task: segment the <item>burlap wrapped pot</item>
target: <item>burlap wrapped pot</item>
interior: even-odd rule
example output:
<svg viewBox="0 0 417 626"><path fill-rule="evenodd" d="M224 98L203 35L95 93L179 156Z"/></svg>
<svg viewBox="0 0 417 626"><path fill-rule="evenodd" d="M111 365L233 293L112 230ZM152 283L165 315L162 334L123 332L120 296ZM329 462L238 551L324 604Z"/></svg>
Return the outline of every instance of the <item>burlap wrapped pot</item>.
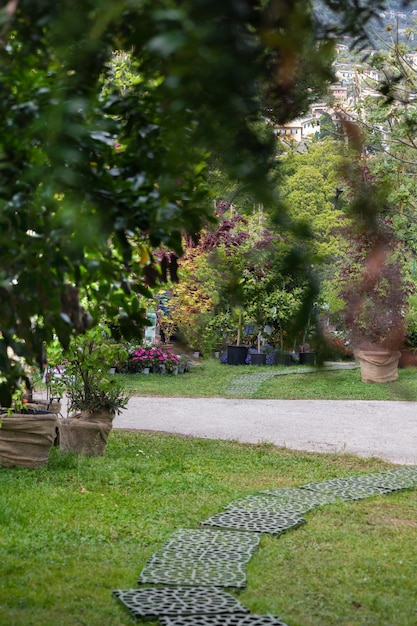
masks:
<svg viewBox="0 0 417 626"><path fill-rule="evenodd" d="M359 361L361 369L361 377L363 382L380 383L392 382L398 379L398 365L401 354L399 351L369 350L360 350L355 353L355 356Z"/></svg>
<svg viewBox="0 0 417 626"><path fill-rule="evenodd" d="M0 414L0 465L5 467L16 466L30 468L34 468L47 464L49 453L56 436L57 418L55 414L47 412L43 413L39 412L33 415L21 414L14 414L9 417Z"/></svg>
<svg viewBox="0 0 417 626"><path fill-rule="evenodd" d="M107 443L109 434L112 429L112 422L114 417L114 413L108 412L94 413L80 412L70 417L59 419L58 423L59 431L59 440L61 450L89 456L103 456Z"/></svg>

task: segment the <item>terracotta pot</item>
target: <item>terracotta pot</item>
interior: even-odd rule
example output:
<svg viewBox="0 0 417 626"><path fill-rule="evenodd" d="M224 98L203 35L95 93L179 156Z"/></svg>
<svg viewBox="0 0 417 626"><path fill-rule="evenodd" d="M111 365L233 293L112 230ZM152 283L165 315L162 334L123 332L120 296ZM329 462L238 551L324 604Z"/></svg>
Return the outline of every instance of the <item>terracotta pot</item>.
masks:
<svg viewBox="0 0 417 626"><path fill-rule="evenodd" d="M0 431L0 465L5 467L14 466L30 468L34 468L45 465L48 460L50 450L56 437L57 417L53 412L38 412L32 415L20 414L15 414L9 417L0 415L1 426Z"/></svg>
<svg viewBox="0 0 417 626"><path fill-rule="evenodd" d="M360 362L362 382L381 383L391 382L398 379L398 365L401 354L399 351L369 350L360 350L355 353L355 356Z"/></svg>

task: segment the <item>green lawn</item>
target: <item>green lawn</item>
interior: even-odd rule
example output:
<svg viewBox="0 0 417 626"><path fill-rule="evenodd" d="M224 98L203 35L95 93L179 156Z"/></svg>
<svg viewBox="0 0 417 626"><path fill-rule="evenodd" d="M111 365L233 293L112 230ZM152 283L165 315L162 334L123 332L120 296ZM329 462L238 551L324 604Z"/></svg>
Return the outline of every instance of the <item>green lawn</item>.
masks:
<svg viewBox="0 0 417 626"><path fill-rule="evenodd" d="M134 588L144 563L180 528L198 529L201 521L218 512L231 501L263 489L291 486L393 467L380 459L365 459L343 454L335 455L294 452L267 444L253 445L224 441L203 440L150 433L112 431L104 458L89 458L64 455L54 447L47 467L34 470L0 468L0 626L122 626L135 623L125 609L111 596L112 590ZM275 614L290 626L409 626L417 621L415 566L417 559L417 490L348 503L328 505L306 514L307 524L278 538L263 536L259 549L249 563L247 588L237 596L254 613ZM361 384L359 370L278 376L262 383L256 398L306 398L415 399L417 371L401 369L399 382L385 385ZM123 377L126 387L138 395L224 396L236 376L258 373L261 368L225 366L214 360L200 363L189 373L175 377L134 375Z"/></svg>
<svg viewBox="0 0 417 626"><path fill-rule="evenodd" d="M132 624L132 618L111 595L112 590L134 588L144 562L179 528L197 529L200 522L241 496L261 489L300 485L309 482L388 468L389 464L377 459L362 459L351 456L296 453L266 445L247 445L230 442L199 440L156 434L112 432L105 457L92 459L64 455L53 449L48 467L35 470L0 469L0 559L2 575L0 594L0 623L9 626L119 626ZM254 612L277 614L290 626L387 626L410 626L416 619L415 566L417 559L417 490L357 502L327 506L306 515L307 524L278 538L263 537L260 548L249 563L247 588L238 598Z"/></svg>
<svg viewBox="0 0 417 626"><path fill-rule="evenodd" d="M227 366L214 359L197 362L190 372L176 376L153 374L148 376L141 374L117 375L122 379L127 390L134 395L168 396L175 397L208 397L212 396L223 397L229 395L228 390L237 377L264 372L274 372L278 375L263 382L255 394L247 394L251 397L271 399L337 399L364 400L400 400L415 401L417 397L417 368L399 369L399 381L383 384L362 383L359 369L350 370L324 371L318 368L312 373L286 374L289 370L285 367ZM303 369L299 367L291 369L299 372Z"/></svg>

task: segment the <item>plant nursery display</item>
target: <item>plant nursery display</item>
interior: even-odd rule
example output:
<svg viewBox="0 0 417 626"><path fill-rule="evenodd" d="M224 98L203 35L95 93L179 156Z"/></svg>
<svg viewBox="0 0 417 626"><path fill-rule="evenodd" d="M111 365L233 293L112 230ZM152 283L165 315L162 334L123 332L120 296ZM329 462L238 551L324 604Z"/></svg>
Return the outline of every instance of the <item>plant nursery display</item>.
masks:
<svg viewBox="0 0 417 626"><path fill-rule="evenodd" d="M162 346L153 346L149 347L140 347L133 350L129 356L128 371L134 372L138 372L146 374L153 373L161 373L178 374L181 361L180 355L176 354L169 348Z"/></svg>

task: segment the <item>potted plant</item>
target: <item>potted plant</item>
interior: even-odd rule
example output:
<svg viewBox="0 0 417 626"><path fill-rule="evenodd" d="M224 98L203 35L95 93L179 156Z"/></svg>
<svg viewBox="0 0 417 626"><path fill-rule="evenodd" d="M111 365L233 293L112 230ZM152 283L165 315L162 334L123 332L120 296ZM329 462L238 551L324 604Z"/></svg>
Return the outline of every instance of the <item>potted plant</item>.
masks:
<svg viewBox="0 0 417 626"><path fill-rule="evenodd" d="M49 412L44 409L27 409L25 410L15 410L11 413L5 412L0 414L0 465L4 467L17 466L17 467L34 468L45 465L48 460L50 450L54 443L56 437L57 417L55 413Z"/></svg>
<svg viewBox="0 0 417 626"><path fill-rule="evenodd" d="M299 365L316 365L316 352L312 351L309 344L304 343L299 346Z"/></svg>
<svg viewBox="0 0 417 626"><path fill-rule="evenodd" d="M166 349L163 354L165 367L168 374L173 374L175 375L179 373L179 369L180 357L169 349Z"/></svg>
<svg viewBox="0 0 417 626"><path fill-rule="evenodd" d="M190 371L193 364L189 357L183 354L179 356L178 369L178 373L185 373Z"/></svg>
<svg viewBox="0 0 417 626"><path fill-rule="evenodd" d="M256 350L249 350L250 364L260 366L266 365L266 357L267 357L266 353L262 351L261 345L262 341L262 334L260 329L259 329L256 336Z"/></svg>
<svg viewBox="0 0 417 626"><path fill-rule="evenodd" d="M127 358L127 350L110 339L110 333L105 325L102 324L89 330L84 334L73 337L69 347L63 354L64 364L62 378L68 400L68 417L58 420L60 446L62 450L82 453L97 456L104 453L114 416L127 405L128 397L121 385L110 371L117 362Z"/></svg>
<svg viewBox="0 0 417 626"><path fill-rule="evenodd" d="M405 322L406 327L404 341L403 345L400 348L401 355L399 363L399 368L410 367L417 367L417 294L414 294L410 297L406 311Z"/></svg>
<svg viewBox="0 0 417 626"><path fill-rule="evenodd" d="M49 452L56 438L57 424L57 415L55 411L49 409L44 405L26 401L31 399L31 393L26 393L23 387L15 389L10 407L0 409L0 465L6 467L15 466L29 468L36 468L46 464L49 457ZM28 388L31 389L30 377L26 377Z"/></svg>
<svg viewBox="0 0 417 626"><path fill-rule="evenodd" d="M344 283L340 294L345 303L345 322L347 327L349 340L354 352L355 358L360 362L362 381L380 383L393 381L398 378L399 349L403 342L405 327L405 309L411 287L404 277L398 249L398 244L391 221L378 216L368 230L356 231L349 241L349 262L342 272Z"/></svg>
<svg viewBox="0 0 417 626"><path fill-rule="evenodd" d="M148 374L151 370L155 373L161 373L178 374L178 367L180 363L180 356L175 353L169 348L158 346L152 346L148 348L141 347L133 350L130 358L132 365L129 369L129 371L136 371Z"/></svg>
<svg viewBox="0 0 417 626"><path fill-rule="evenodd" d="M243 333L243 319L242 310L243 309L239 308L234 310L234 315L236 322L237 333L236 334L236 343L227 345L227 365L244 365L248 352L248 347L241 344L241 337Z"/></svg>
<svg viewBox="0 0 417 626"><path fill-rule="evenodd" d="M286 289L276 289L265 302L264 307L265 314L263 332L268 328L268 343L274 347L274 364L288 366L292 365L296 362L295 343L293 339L293 332L292 328L293 320L297 318L301 303L302 295L300 289L297 288L290 291Z"/></svg>
<svg viewBox="0 0 417 626"><path fill-rule="evenodd" d="M131 366L129 366L129 371L138 372L145 374L149 374L154 362L153 355L153 350L150 348L146 348L140 347L133 350L130 358Z"/></svg>
<svg viewBox="0 0 417 626"><path fill-rule="evenodd" d="M400 368L411 367L417 367L417 331L407 331L403 346L400 349L401 357L400 355L399 366Z"/></svg>
<svg viewBox="0 0 417 626"><path fill-rule="evenodd" d="M266 365L266 353L262 350L263 338L262 334L266 323L264 321L266 316L263 304L263 297L256 299L248 304L247 309L248 318L253 322L247 328L248 332L247 337L250 341L252 347L249 348L246 360L248 364L260 366Z"/></svg>

